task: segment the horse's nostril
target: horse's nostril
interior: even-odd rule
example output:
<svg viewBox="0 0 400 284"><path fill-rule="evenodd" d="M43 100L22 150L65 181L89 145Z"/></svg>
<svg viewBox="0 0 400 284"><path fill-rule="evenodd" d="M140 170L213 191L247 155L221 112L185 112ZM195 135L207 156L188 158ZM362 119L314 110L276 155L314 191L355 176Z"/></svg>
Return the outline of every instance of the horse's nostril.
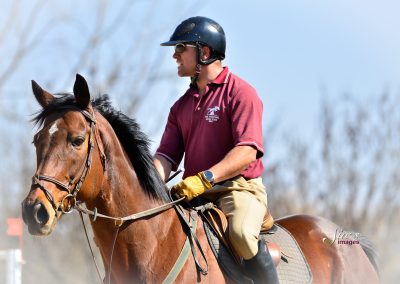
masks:
<svg viewBox="0 0 400 284"><path fill-rule="evenodd" d="M49 219L49 215L44 205L40 203L38 203L34 205L33 213L34 211L34 217L35 221L39 224L46 224Z"/></svg>

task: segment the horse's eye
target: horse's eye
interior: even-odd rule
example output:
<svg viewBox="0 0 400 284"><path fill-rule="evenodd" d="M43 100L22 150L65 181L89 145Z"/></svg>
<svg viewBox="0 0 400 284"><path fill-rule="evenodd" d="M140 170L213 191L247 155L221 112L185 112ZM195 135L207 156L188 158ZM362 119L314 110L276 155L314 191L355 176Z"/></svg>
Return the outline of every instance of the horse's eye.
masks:
<svg viewBox="0 0 400 284"><path fill-rule="evenodd" d="M83 143L85 139L82 137L78 137L74 139L71 142L72 146L77 147L81 146Z"/></svg>

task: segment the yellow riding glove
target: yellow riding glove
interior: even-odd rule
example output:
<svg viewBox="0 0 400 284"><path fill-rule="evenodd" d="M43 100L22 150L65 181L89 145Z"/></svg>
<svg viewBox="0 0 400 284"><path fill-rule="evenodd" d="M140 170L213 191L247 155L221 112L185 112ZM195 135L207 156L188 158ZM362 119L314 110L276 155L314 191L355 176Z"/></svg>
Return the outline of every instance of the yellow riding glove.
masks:
<svg viewBox="0 0 400 284"><path fill-rule="evenodd" d="M204 174L204 172L201 172L197 174L186 178L177 184L172 187L171 192L180 196L181 197L185 197L186 200L189 201L205 192L207 190L211 188L212 184L207 179Z"/></svg>

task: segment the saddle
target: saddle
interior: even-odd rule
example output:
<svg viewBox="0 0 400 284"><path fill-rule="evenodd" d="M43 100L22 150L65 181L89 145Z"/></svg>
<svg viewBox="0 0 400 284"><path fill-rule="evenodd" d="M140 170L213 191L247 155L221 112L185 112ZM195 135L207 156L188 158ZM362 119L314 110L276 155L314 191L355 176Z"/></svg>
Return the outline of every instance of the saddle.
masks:
<svg viewBox="0 0 400 284"><path fill-rule="evenodd" d="M202 214L203 217L203 221L207 222L207 223L224 246L229 249L236 262L239 264L241 263L240 258L235 252L229 240L228 233L228 221L224 213L217 207L213 206L207 210ZM274 220L269 210L268 210L264 218L261 228L260 234L264 234L274 229ZM281 257L281 253L278 245L274 243L266 243L266 244L276 267L280 261Z"/></svg>
<svg viewBox="0 0 400 284"><path fill-rule="evenodd" d="M289 231L275 223L274 219L268 210L264 218L260 234L259 239L263 241L267 247L277 270L280 283L299 283L308 284L312 283L312 276L310 268L298 244ZM203 221L205 232L211 248L222 269L234 283L253 283L250 279L245 276L246 274L243 268L242 260L235 252L229 240L228 233L228 222L226 217L223 212L214 205L210 205L204 210L198 211Z"/></svg>

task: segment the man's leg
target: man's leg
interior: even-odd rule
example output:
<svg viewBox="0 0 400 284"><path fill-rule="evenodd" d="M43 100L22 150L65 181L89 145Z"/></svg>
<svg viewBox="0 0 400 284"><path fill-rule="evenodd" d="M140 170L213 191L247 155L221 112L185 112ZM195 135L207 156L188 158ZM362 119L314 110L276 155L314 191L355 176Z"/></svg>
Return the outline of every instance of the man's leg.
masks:
<svg viewBox="0 0 400 284"><path fill-rule="evenodd" d="M265 213L266 213L266 207L262 204L250 193L244 190L239 191L235 189L235 191L228 192L218 199L217 205L224 213L228 217L229 227L229 238L236 252L246 260L255 256L258 251L258 237Z"/></svg>
<svg viewBox="0 0 400 284"><path fill-rule="evenodd" d="M264 203L252 193L246 190L245 187L250 185L244 180L240 180L234 186L236 190L227 192L220 197L217 202L218 207L227 215L229 222L229 236L232 244L237 253L245 259L246 269L255 283L278 283L276 271L271 257L264 244L259 242L258 237L263 219L267 210L266 201L266 196ZM261 183L261 188L255 189L260 191L265 189ZM252 192L257 184L253 184Z"/></svg>

